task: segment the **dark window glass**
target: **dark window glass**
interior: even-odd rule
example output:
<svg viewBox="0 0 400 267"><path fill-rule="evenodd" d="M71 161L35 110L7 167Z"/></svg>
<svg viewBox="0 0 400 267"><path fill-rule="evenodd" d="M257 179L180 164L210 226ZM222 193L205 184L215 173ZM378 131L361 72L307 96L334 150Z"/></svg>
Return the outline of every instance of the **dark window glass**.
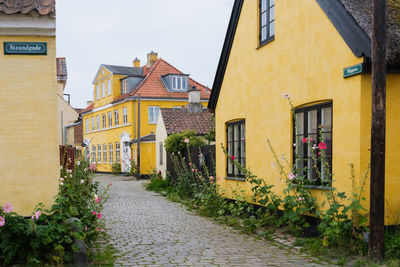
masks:
<svg viewBox="0 0 400 267"><path fill-rule="evenodd" d="M234 156L235 160L240 163L242 167L246 167L246 158L245 139L246 141L245 132L245 120L231 123L227 123L227 150L229 157L230 157ZM227 175L237 177L244 177L244 173L236 166L232 162L230 158L227 158Z"/></svg>
<svg viewBox="0 0 400 267"><path fill-rule="evenodd" d="M267 42L273 38L275 33L275 1L273 0L260 0L259 13L260 11L259 17L260 21L259 23L260 27L259 32L259 39L260 45L261 45Z"/></svg>

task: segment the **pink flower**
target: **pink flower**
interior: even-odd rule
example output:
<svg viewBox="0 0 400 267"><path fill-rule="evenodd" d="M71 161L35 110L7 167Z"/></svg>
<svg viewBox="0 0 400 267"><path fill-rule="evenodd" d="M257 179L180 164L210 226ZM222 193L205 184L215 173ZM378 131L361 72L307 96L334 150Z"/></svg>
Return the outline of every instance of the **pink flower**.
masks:
<svg viewBox="0 0 400 267"><path fill-rule="evenodd" d="M189 166L191 166L191 163L189 161Z"/></svg>
<svg viewBox="0 0 400 267"><path fill-rule="evenodd" d="M292 180L296 177L291 171L288 175L288 179L291 180Z"/></svg>
<svg viewBox="0 0 400 267"><path fill-rule="evenodd" d="M40 210L39 212L38 210L35 214L36 221L37 220L38 220L41 214Z"/></svg>
<svg viewBox="0 0 400 267"><path fill-rule="evenodd" d="M87 231L88 227L87 229L87 225L85 225L85 231Z"/></svg>
<svg viewBox="0 0 400 267"><path fill-rule="evenodd" d="M111 181L110 184L111 187L113 185Z"/></svg>
<svg viewBox="0 0 400 267"><path fill-rule="evenodd" d="M291 96L287 93L282 93L282 97L285 99L287 99Z"/></svg>
<svg viewBox="0 0 400 267"><path fill-rule="evenodd" d="M321 151L323 149L327 149L327 147L325 143L323 142L322 142L318 144L318 147Z"/></svg>
<svg viewBox="0 0 400 267"><path fill-rule="evenodd" d="M97 216L98 219L101 219L102 218L102 214L100 213L98 213Z"/></svg>
<svg viewBox="0 0 400 267"><path fill-rule="evenodd" d="M96 169L96 165L95 164L91 164L90 166L90 170L95 171Z"/></svg>
<svg viewBox="0 0 400 267"><path fill-rule="evenodd" d="M235 156L233 154L231 157L232 160L235 160Z"/></svg>
<svg viewBox="0 0 400 267"><path fill-rule="evenodd" d="M209 177L210 180L214 180L214 177L212 176Z"/></svg>
<svg viewBox="0 0 400 267"><path fill-rule="evenodd" d="M305 199L301 197L300 197L298 197L298 201L300 202L301 201Z"/></svg>
<svg viewBox="0 0 400 267"><path fill-rule="evenodd" d="M32 215L31 220L34 221L34 216L33 217Z"/></svg>
<svg viewBox="0 0 400 267"><path fill-rule="evenodd" d="M214 184L214 181L212 180L209 182L212 184Z"/></svg>
<svg viewBox="0 0 400 267"><path fill-rule="evenodd" d="M195 171L192 167L192 172L196 172Z"/></svg>
<svg viewBox="0 0 400 267"><path fill-rule="evenodd" d="M188 144L189 143L189 139L187 137L186 139L185 137L184 142Z"/></svg>
<svg viewBox="0 0 400 267"><path fill-rule="evenodd" d="M100 230L97 226L96 229L95 227L96 231L100 231Z"/></svg>
<svg viewBox="0 0 400 267"><path fill-rule="evenodd" d="M94 200L98 203L102 200L100 199L102 198L98 197Z"/></svg>
<svg viewBox="0 0 400 267"><path fill-rule="evenodd" d="M92 215L96 215L97 213L98 212L94 211L93 210Z"/></svg>
<svg viewBox="0 0 400 267"><path fill-rule="evenodd" d="M5 221L4 217L0 216L0 227L4 226L5 225Z"/></svg>
<svg viewBox="0 0 400 267"><path fill-rule="evenodd" d="M320 151L319 153L318 151L318 155L321 155Z"/></svg>
<svg viewBox="0 0 400 267"><path fill-rule="evenodd" d="M307 138L304 137L302 141L303 143L307 143Z"/></svg>
<svg viewBox="0 0 400 267"><path fill-rule="evenodd" d="M8 204L5 204L3 208L5 213L9 213L13 210L13 206L11 204L7 203Z"/></svg>
<svg viewBox="0 0 400 267"><path fill-rule="evenodd" d="M312 138L308 138L310 139L308 140L312 142L314 140Z"/></svg>
<svg viewBox="0 0 400 267"><path fill-rule="evenodd" d="M77 159L80 160L81 158L79 155Z"/></svg>

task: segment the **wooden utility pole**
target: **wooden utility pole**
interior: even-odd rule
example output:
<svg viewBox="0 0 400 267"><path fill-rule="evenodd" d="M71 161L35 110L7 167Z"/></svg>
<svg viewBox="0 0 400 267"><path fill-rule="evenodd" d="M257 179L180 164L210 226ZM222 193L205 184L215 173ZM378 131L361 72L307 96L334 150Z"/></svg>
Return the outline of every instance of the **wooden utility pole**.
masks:
<svg viewBox="0 0 400 267"><path fill-rule="evenodd" d="M370 192L370 224L369 251L371 258L375 260L382 260L384 256L384 212L385 190L385 143L386 121L386 52L387 40L386 36L387 20L387 4L386 0L373 0L373 20L372 43L372 109L371 132L371 169Z"/></svg>
<svg viewBox="0 0 400 267"><path fill-rule="evenodd" d="M137 132L138 130L137 137L137 178L140 179L140 137L141 139L140 132L140 121L141 123L140 116L140 106L141 98L139 93L138 98L138 118L137 123L138 121L138 127Z"/></svg>

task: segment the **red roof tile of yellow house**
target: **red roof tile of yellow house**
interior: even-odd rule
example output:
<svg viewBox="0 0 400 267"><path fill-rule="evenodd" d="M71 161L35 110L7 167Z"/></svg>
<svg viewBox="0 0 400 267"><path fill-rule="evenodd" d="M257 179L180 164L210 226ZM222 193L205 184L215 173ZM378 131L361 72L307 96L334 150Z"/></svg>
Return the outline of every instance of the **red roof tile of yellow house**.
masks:
<svg viewBox="0 0 400 267"><path fill-rule="evenodd" d="M23 14L27 14L33 12L37 12L38 14L43 16L55 14L55 0L4 0L0 0L0 12L7 14L16 14L18 13Z"/></svg>
<svg viewBox="0 0 400 267"><path fill-rule="evenodd" d="M144 75L145 74L144 78L138 86L132 90L118 97L114 102L117 102L128 97L137 96L140 94L142 98L148 98L169 99L173 98L184 99L188 99L188 92L174 92L167 90L162 80L162 76L169 74L178 74L182 75L183 73L161 58L158 58L148 69L146 66L142 66ZM189 79L189 88L192 88L194 86L201 91L200 96L202 100L209 100L211 90L205 86L201 84L190 78Z"/></svg>

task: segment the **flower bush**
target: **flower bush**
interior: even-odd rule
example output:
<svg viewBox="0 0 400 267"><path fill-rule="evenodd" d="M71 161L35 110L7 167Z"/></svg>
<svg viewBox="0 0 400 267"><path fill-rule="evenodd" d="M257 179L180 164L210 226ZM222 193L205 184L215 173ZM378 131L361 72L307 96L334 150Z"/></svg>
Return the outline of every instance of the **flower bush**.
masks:
<svg viewBox="0 0 400 267"><path fill-rule="evenodd" d="M79 248L74 244L74 240L84 240L89 248L99 235L103 226L101 211L104 203L107 199L108 186L100 195L98 189L99 184L93 180L94 169L86 160L78 158L72 171L61 166L59 182L59 191L51 208L46 210L42 204L38 204L30 218L26 218L14 212L11 204L7 203L0 207L0 265L23 264L31 264L42 265L46 263L59 264L73 262L73 252ZM67 220L71 218L78 218L79 222L73 224ZM93 211L97 211L97 215L93 215Z"/></svg>

